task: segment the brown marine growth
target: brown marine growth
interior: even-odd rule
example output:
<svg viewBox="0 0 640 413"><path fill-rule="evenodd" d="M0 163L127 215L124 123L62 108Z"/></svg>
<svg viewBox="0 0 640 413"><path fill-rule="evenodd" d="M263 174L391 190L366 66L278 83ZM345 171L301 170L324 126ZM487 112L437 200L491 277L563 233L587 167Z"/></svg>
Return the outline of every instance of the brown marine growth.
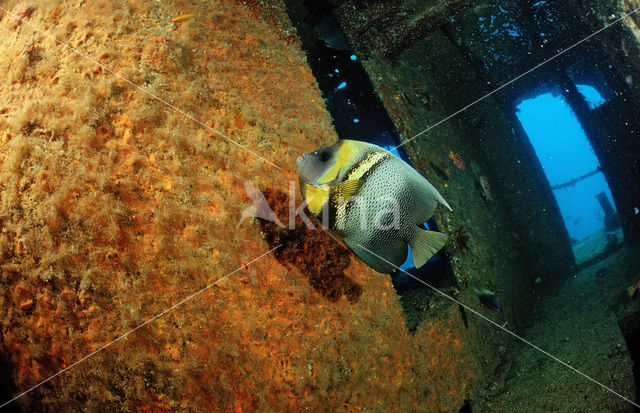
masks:
<svg viewBox="0 0 640 413"><path fill-rule="evenodd" d="M310 285L324 296L332 301L337 301L343 294L351 302L358 301L363 289L356 283L345 276L344 271L350 264L351 253L328 236L320 228L310 229L298 215L295 222L295 229L283 228L271 221L259 219L260 225L266 240L271 248L282 245L275 253L276 258L292 271L299 272L309 280ZM269 205L282 222L288 223L289 211L289 198L285 193L267 188L263 193Z"/></svg>
<svg viewBox="0 0 640 413"><path fill-rule="evenodd" d="M469 242L470 238L468 232L461 228L458 228L451 236L450 246L448 250L451 254L455 254L460 253L464 251L469 251Z"/></svg>

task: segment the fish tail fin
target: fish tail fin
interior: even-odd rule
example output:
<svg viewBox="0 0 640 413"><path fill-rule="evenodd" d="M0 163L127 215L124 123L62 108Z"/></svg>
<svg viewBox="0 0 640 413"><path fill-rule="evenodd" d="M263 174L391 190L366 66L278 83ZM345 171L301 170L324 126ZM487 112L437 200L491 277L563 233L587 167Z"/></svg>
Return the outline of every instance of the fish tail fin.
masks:
<svg viewBox="0 0 640 413"><path fill-rule="evenodd" d="M418 229L413 239L409 242L415 267L418 268L422 267L435 253L443 247L447 239L447 235L439 232Z"/></svg>

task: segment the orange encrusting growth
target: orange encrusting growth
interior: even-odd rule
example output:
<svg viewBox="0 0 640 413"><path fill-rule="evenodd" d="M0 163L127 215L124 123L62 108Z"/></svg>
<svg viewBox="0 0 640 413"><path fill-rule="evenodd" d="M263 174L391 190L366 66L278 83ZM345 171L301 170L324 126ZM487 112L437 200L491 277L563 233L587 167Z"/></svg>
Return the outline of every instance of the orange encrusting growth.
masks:
<svg viewBox="0 0 640 413"><path fill-rule="evenodd" d="M8 359L17 391L27 389L239 267L233 276L19 399L26 410L149 411L241 411L394 409L399 411L450 410L464 401L476 370L456 311L419 328L414 337L409 334L388 275L375 274L319 231L281 231L248 220L236 229L243 210L251 204L243 185L248 180L266 192L278 213L288 209L288 180L296 181L295 157L337 139L321 97L280 1L256 2L218 1L176 2L91 0L71 6L66 2L39 2L25 19L234 140L285 169L280 171L48 38L0 13L0 23L8 32L0 37L0 90L0 320L3 332L0 349ZM201 16L180 27L166 23L187 8ZM274 240L286 241L286 247L247 267L242 265L268 250ZM20 2L9 0L2 6L12 11Z"/></svg>

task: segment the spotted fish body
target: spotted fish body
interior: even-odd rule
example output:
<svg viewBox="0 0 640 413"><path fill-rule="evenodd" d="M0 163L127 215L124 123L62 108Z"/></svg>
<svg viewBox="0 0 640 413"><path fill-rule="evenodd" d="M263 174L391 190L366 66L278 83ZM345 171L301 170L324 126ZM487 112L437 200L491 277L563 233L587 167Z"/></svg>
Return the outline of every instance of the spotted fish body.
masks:
<svg viewBox="0 0 640 413"><path fill-rule="evenodd" d="M382 273L389 273L405 262L410 244L415 265L418 269L445 244L446 234L425 230L422 226L433 214L438 202L450 209L446 201L430 183L409 165L391 153L375 145L358 141L342 140L334 145L306 154L297 160L303 197L307 203L309 211L332 237L343 243L371 268Z"/></svg>

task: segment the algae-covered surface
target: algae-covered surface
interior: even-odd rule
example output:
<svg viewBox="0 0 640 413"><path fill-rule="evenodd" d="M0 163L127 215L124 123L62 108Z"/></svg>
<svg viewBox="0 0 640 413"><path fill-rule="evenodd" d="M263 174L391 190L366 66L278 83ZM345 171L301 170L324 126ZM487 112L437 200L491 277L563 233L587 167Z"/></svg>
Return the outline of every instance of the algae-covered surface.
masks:
<svg viewBox="0 0 640 413"><path fill-rule="evenodd" d="M262 226L254 218L240 222L244 210L253 204L244 187L246 182L272 194L269 199L275 211L288 210L289 181L298 181L293 166L298 155L337 140L308 65L279 1L80 1L0 2L8 12L0 12L0 206L0 347L10 378L5 399L29 390L11 404L27 411L331 411L451 411L462 405L478 373L456 307L416 327L413 335L406 329L400 304L387 275L374 273L319 231ZM207 286L212 287L185 302L181 302ZM276 251L249 263L279 245Z"/></svg>

